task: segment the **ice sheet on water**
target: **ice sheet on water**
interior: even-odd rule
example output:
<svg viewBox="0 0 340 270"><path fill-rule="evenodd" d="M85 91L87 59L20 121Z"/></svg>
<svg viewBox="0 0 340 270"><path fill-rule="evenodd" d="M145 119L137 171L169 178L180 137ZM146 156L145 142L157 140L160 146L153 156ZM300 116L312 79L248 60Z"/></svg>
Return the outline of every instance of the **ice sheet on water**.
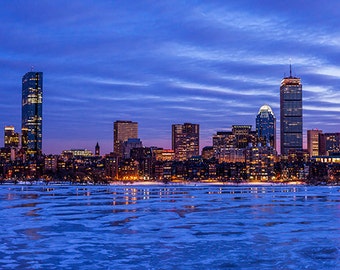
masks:
<svg viewBox="0 0 340 270"><path fill-rule="evenodd" d="M271 186L175 186L0 186L0 224L1 228L0 268L39 269L189 269L215 268L288 269L304 268L308 269L337 268L340 263L340 196L339 187Z"/></svg>

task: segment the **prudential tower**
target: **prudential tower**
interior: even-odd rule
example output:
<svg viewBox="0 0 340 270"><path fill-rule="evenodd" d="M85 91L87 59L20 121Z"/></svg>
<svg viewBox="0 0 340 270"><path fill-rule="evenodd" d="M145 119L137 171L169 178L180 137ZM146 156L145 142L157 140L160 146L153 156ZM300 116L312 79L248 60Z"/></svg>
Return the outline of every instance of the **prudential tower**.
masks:
<svg viewBox="0 0 340 270"><path fill-rule="evenodd" d="M280 137L281 155L286 155L292 152L301 151L303 147L303 137L302 102L302 88L301 79L297 77L292 77L292 70L290 65L290 76L282 79L280 89Z"/></svg>

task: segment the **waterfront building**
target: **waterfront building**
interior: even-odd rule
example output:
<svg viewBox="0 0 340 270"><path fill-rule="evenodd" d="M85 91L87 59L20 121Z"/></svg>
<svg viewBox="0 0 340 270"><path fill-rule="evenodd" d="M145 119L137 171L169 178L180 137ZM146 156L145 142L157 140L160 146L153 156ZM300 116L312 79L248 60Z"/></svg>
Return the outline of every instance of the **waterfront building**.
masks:
<svg viewBox="0 0 340 270"><path fill-rule="evenodd" d="M27 139L27 146L26 150L28 154L33 156L40 155L42 150L42 105L43 83L43 72L34 72L32 71L25 74L22 79L22 128L26 128L27 132L25 140Z"/></svg>
<svg viewBox="0 0 340 270"><path fill-rule="evenodd" d="M5 126L4 131L4 147L7 148L18 148L19 146L19 134L15 132L15 130L14 126Z"/></svg>
<svg viewBox="0 0 340 270"><path fill-rule="evenodd" d="M117 180L118 178L118 166L119 168L118 159L118 155L115 153L111 152L110 154L105 155L104 159L104 163L105 175L108 180Z"/></svg>
<svg viewBox="0 0 340 270"><path fill-rule="evenodd" d="M172 148L175 153L175 160L182 161L187 160L193 156L199 156L199 124L185 123L183 124L176 124L172 125Z"/></svg>
<svg viewBox="0 0 340 270"><path fill-rule="evenodd" d="M121 161L120 161L118 169L118 179L124 181L132 181L137 180L139 179L139 175L138 162L131 159L125 159Z"/></svg>
<svg viewBox="0 0 340 270"><path fill-rule="evenodd" d="M262 146L260 143L256 146L254 146L251 144L246 148L245 153L245 158L247 177L248 181L271 181L275 180L274 166L276 158L276 152L274 148L269 145Z"/></svg>
<svg viewBox="0 0 340 270"><path fill-rule="evenodd" d="M340 132L336 132L338 133L320 133L319 136L319 155L321 156L325 156L340 155Z"/></svg>
<svg viewBox="0 0 340 270"><path fill-rule="evenodd" d="M123 157L124 153L124 141L125 143L128 139L137 138L138 138L138 122L126 121L119 120L114 122L114 149L113 147L114 152L119 156L117 157Z"/></svg>
<svg viewBox="0 0 340 270"><path fill-rule="evenodd" d="M322 130L314 129L312 130L307 130L307 150L309 154L310 157L318 156L319 154L319 134L323 133L322 132Z"/></svg>
<svg viewBox="0 0 340 270"><path fill-rule="evenodd" d="M153 178L156 180L161 180L166 182L171 181L172 175L172 170L173 164L174 162L170 160L160 161L162 160L157 160L153 165L153 171L154 169Z"/></svg>
<svg viewBox="0 0 340 270"><path fill-rule="evenodd" d="M47 172L51 172L55 173L57 171L58 165L58 155L47 155L49 156L45 156L44 161L44 171Z"/></svg>
<svg viewBox="0 0 340 270"><path fill-rule="evenodd" d="M150 180L153 176L153 166L154 160L152 148L148 147L136 147L132 149L131 150L130 155L132 160L137 161L138 163L139 174L139 178L145 180Z"/></svg>
<svg viewBox="0 0 340 270"><path fill-rule="evenodd" d="M302 89L301 78L293 77L291 67L290 68L290 76L282 78L280 89L280 130L281 152L282 155L286 155L293 151L301 151L303 147L303 142L302 127L303 123L302 118Z"/></svg>
<svg viewBox="0 0 340 270"><path fill-rule="evenodd" d="M258 138L259 142L264 146L269 144L272 148L276 149L276 118L270 106L268 105L263 105L259 110L256 119L256 131Z"/></svg>

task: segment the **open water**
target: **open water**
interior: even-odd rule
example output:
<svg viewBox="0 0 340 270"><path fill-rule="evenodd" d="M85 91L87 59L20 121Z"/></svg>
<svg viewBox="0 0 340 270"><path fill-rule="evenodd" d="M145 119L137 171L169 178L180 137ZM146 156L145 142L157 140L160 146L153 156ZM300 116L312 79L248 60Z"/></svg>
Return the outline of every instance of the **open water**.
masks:
<svg viewBox="0 0 340 270"><path fill-rule="evenodd" d="M340 187L274 186L184 186L178 185L156 186L21 186L1 185L0 190L0 269L254 269L340 269Z"/></svg>

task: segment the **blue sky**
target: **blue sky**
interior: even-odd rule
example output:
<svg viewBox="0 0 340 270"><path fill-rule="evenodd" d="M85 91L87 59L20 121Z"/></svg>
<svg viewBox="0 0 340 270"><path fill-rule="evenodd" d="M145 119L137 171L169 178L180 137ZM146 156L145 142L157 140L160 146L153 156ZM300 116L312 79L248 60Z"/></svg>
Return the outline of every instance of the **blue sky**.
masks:
<svg viewBox="0 0 340 270"><path fill-rule="evenodd" d="M139 122L139 135L145 146L171 147L171 124L189 122L201 124L201 147L212 144L211 137L217 130L229 130L233 124L251 124L254 128L256 115L262 104L269 104L276 115L279 137L279 86L284 74L288 75L290 60L293 67L293 75L301 77L303 85L304 130L318 128L326 132L340 132L340 2L336 0L324 1L93 1L33 1L14 1L3 1L0 11L0 71L1 77L0 122L2 126L13 125L20 131L21 111L21 78L33 65L35 70L44 72L43 115L43 151L48 154L71 148L86 148L92 150L98 140L103 154L112 151L113 125L114 120L131 120Z"/></svg>

